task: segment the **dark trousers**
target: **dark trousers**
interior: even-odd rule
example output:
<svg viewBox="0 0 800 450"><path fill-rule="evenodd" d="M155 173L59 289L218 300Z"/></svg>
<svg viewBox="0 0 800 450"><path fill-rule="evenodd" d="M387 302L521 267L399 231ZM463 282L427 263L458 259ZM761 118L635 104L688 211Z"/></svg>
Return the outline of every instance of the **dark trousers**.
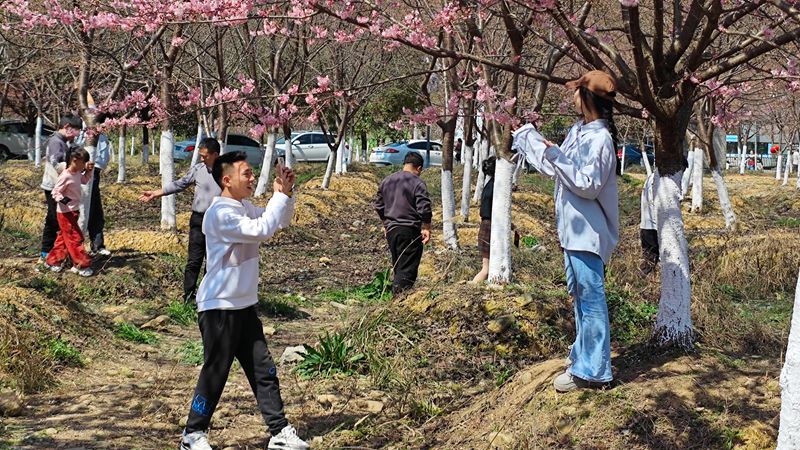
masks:
<svg viewBox="0 0 800 450"><path fill-rule="evenodd" d="M223 391L234 357L238 360L247 377L265 422L273 435L278 434L288 423L284 413L276 367L268 350L261 324L254 306L239 310L211 310L200 312L198 318L204 349L204 362L194 394L185 432L206 431L209 427L211 418Z"/></svg>
<svg viewBox="0 0 800 450"><path fill-rule="evenodd" d="M189 229L189 237L187 261L184 274L184 301L188 303L193 301L196 293L197 283L206 252L205 237L202 231L202 225L204 214L193 211L190 218Z"/></svg>
<svg viewBox="0 0 800 450"><path fill-rule="evenodd" d="M396 295L414 285L418 274L418 269L423 251L423 247L420 229L409 227L398 226L391 229L387 232L387 238L391 254L394 273L392 288L393 295Z"/></svg>
<svg viewBox="0 0 800 450"><path fill-rule="evenodd" d="M640 229L640 234L643 258L642 269L644 272L649 273L654 269L659 260L659 246L657 230L647 229Z"/></svg>
<svg viewBox="0 0 800 450"><path fill-rule="evenodd" d="M56 203L52 196L51 190L44 190L47 207L47 211L42 236L41 252L45 253L49 253L53 248L59 228L56 213Z"/></svg>
<svg viewBox="0 0 800 450"><path fill-rule="evenodd" d="M105 247L103 233L105 222L100 190L100 180L102 169L94 168L92 187L89 214L87 228L92 251L97 251Z"/></svg>

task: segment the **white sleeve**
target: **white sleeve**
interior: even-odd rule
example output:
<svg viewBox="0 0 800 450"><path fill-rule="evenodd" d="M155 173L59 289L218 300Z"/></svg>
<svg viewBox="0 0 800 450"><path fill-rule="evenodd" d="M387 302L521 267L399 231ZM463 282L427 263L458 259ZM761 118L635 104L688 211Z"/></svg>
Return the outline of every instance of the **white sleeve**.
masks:
<svg viewBox="0 0 800 450"><path fill-rule="evenodd" d="M583 198L590 199L595 199L599 194L608 177L615 172L616 164L616 158L613 151L612 139L596 139L591 143L590 158L585 165L581 166L563 153L558 146L548 147L543 157L551 163L558 178L573 193Z"/></svg>
<svg viewBox="0 0 800 450"><path fill-rule="evenodd" d="M264 209L252 207L248 208L248 213L257 217L251 217L235 213L226 207L219 212L223 215L218 218L216 233L224 242L243 243L256 243L268 240L279 230L288 225L292 215L287 213L294 210L294 203L287 195L280 193L275 193ZM262 212L258 216L254 212Z"/></svg>
<svg viewBox="0 0 800 450"><path fill-rule="evenodd" d="M515 133L512 144L512 148L516 149L522 153L527 161L538 171L548 176L555 176L551 163L544 158L544 152L546 147L542 141L542 137L535 129L532 125L526 125Z"/></svg>

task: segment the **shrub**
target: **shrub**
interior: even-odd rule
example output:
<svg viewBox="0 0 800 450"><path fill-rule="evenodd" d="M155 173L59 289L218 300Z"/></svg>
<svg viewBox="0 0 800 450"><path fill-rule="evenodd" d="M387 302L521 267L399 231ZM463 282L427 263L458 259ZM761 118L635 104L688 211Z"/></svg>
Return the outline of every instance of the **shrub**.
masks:
<svg viewBox="0 0 800 450"><path fill-rule="evenodd" d="M165 311L172 321L180 325L187 326L196 323L197 319L197 313L195 305L180 301L174 301L169 303Z"/></svg>
<svg viewBox="0 0 800 450"><path fill-rule="evenodd" d="M152 345L158 342L157 336L152 331L141 330L134 324L126 322L118 323L116 330L116 336L122 339L132 342Z"/></svg>
<svg viewBox="0 0 800 450"><path fill-rule="evenodd" d="M304 346L307 352L295 370L299 373L301 377L306 379L321 376L325 377L337 374L351 375L355 372L365 359L365 354L357 353L343 333L331 334L327 333L319 338L319 347Z"/></svg>
<svg viewBox="0 0 800 450"><path fill-rule="evenodd" d="M81 356L80 351L78 350L68 342L59 337L47 341L46 346L48 354L53 358L53 360L65 366L78 367L84 366Z"/></svg>

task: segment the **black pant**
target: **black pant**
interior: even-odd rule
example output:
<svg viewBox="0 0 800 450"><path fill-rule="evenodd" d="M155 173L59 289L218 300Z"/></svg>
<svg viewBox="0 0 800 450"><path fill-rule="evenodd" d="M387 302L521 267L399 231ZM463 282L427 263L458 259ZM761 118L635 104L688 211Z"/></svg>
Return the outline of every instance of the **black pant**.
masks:
<svg viewBox="0 0 800 450"><path fill-rule="evenodd" d="M97 251L105 247L103 233L105 223L102 203L100 191L100 180L102 169L95 168L93 176L89 215L87 227L92 251Z"/></svg>
<svg viewBox="0 0 800 450"><path fill-rule="evenodd" d="M193 211L190 218L189 231L188 253L184 276L184 300L188 303L192 302L196 293L197 282L206 253L205 236L202 231L202 225L204 214Z"/></svg>
<svg viewBox="0 0 800 450"><path fill-rule="evenodd" d="M387 234L387 238L391 254L394 273L392 288L393 295L397 295L404 290L412 287L416 280L418 273L418 269L423 251L423 247L421 234L421 230L413 227L398 226L389 230Z"/></svg>
<svg viewBox="0 0 800 450"><path fill-rule="evenodd" d="M41 253L49 253L53 247L59 230L59 226L57 220L56 203L52 196L51 190L44 190L47 207L47 211L42 236Z"/></svg>
<svg viewBox="0 0 800 450"><path fill-rule="evenodd" d="M654 269L659 260L659 246L657 230L647 229L640 229L640 235L643 258L642 270L648 273Z"/></svg>
<svg viewBox="0 0 800 450"><path fill-rule="evenodd" d="M216 407L228 378L230 368L234 358L238 360L247 377L265 422L273 435L278 434L288 423L284 413L276 367L268 350L262 328L262 324L257 316L255 305L241 310L210 310L199 313L198 320L204 348L204 362L194 394L186 428L187 433L207 430Z"/></svg>

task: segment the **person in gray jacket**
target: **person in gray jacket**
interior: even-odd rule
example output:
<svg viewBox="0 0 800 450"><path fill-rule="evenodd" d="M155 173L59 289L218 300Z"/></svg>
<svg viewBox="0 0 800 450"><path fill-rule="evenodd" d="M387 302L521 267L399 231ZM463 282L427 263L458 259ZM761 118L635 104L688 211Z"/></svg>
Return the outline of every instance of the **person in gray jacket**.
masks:
<svg viewBox="0 0 800 450"><path fill-rule="evenodd" d="M576 338L569 355L569 368L554 379L554 388L560 392L603 385L612 380L610 345L610 328L604 283L604 270L619 239L619 220L617 178L619 163L616 157L617 130L613 118L613 98L616 92L614 80L607 73L595 70L565 85L574 92L575 107L582 117L571 129L560 148L549 141L543 140L545 148L532 162L537 169L555 179L556 224L560 243L564 252L567 286L573 301L576 324ZM515 134L515 146L537 145L526 141L526 136L540 136L523 129Z"/></svg>
<svg viewBox="0 0 800 450"><path fill-rule="evenodd" d="M189 304L194 304L198 278L206 253L206 242L202 227L203 218L214 197L220 195L221 189L213 177L212 170L214 164L220 153L220 144L215 138L206 138L201 141L198 150L201 162L193 165L185 176L165 186L161 189L143 192L138 200L147 202L160 197L183 191L189 187L194 185L194 196L190 221L188 252L184 276L184 289L183 300Z"/></svg>

